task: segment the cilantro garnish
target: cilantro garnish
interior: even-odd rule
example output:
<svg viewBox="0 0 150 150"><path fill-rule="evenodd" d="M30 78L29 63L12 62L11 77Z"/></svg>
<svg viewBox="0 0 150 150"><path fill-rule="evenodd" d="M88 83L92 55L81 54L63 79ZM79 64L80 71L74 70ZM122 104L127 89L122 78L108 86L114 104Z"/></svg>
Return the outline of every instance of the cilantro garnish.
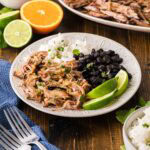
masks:
<svg viewBox="0 0 150 150"><path fill-rule="evenodd" d="M64 51L64 47L59 47L56 49L63 52Z"/></svg>
<svg viewBox="0 0 150 150"><path fill-rule="evenodd" d="M79 49L74 49L73 52L73 54L77 56L81 54L80 53Z"/></svg>
<svg viewBox="0 0 150 150"><path fill-rule="evenodd" d="M144 100L141 96L138 102L138 103L139 104L134 107L129 109L121 110L117 111L116 114L116 119L123 124L124 124L125 121L129 115L135 111L137 110L135 109L146 106L150 106L150 101L148 101ZM146 126L145 124L144 126Z"/></svg>
<svg viewBox="0 0 150 150"><path fill-rule="evenodd" d="M116 116L117 120L123 124L124 124L124 123L128 116L136 110L136 108L132 108L128 110L120 110L116 112Z"/></svg>
<svg viewBox="0 0 150 150"><path fill-rule="evenodd" d="M65 73L70 73L71 69L70 67L66 67L65 69Z"/></svg>
<svg viewBox="0 0 150 150"><path fill-rule="evenodd" d="M146 123L144 123L143 126L145 128L149 128L150 125Z"/></svg>
<svg viewBox="0 0 150 150"><path fill-rule="evenodd" d="M62 57L62 55L58 53L57 54L57 58L61 59Z"/></svg>

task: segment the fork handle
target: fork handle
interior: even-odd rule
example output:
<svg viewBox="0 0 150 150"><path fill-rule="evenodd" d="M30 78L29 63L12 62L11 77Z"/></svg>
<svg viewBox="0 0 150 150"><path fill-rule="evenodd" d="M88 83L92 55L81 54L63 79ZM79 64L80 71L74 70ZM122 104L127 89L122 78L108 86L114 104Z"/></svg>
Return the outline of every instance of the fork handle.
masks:
<svg viewBox="0 0 150 150"><path fill-rule="evenodd" d="M36 142L31 142L36 145L41 149L39 150L47 150L47 148L42 144L38 141L34 141Z"/></svg>

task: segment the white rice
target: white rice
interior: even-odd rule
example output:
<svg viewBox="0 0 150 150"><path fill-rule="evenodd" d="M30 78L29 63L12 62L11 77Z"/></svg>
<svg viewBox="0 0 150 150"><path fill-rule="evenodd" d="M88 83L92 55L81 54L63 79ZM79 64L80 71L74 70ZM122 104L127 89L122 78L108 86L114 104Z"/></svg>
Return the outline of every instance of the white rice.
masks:
<svg viewBox="0 0 150 150"><path fill-rule="evenodd" d="M56 62L67 61L69 61L73 59L73 50L77 49L81 52L85 54L87 54L88 51L89 53L89 46L87 44L86 40L71 40L71 39L69 40L65 39L63 35L59 34L58 35L56 38L54 38L51 40L46 44L41 45L39 50L41 51L46 50L48 51L48 55L47 59L52 59ZM56 57L55 58L57 51L58 53L57 49L60 47L63 47L64 48L63 52L59 51L59 52L61 55L61 59L60 59Z"/></svg>
<svg viewBox="0 0 150 150"><path fill-rule="evenodd" d="M138 118L133 124L129 130L128 133L128 135L132 142L137 148L139 150L150 150L150 108L147 108L144 112L144 116L142 118Z"/></svg>

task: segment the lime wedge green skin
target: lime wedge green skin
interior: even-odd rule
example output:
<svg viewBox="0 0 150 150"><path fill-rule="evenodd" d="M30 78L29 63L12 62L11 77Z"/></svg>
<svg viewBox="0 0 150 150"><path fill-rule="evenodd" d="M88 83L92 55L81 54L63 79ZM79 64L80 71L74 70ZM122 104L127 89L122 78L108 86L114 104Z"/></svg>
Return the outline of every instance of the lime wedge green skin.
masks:
<svg viewBox="0 0 150 150"><path fill-rule="evenodd" d="M20 12L18 11L10 11L12 12L5 13L1 15L0 16L0 29L4 29L8 23L14 20L19 18L20 14Z"/></svg>
<svg viewBox="0 0 150 150"><path fill-rule="evenodd" d="M116 91L118 90L116 89L110 93L98 98L94 99L88 101L83 104L83 109L86 110L95 110L103 107L107 105L111 102L112 102L113 99Z"/></svg>
<svg viewBox="0 0 150 150"><path fill-rule="evenodd" d="M4 33L4 38L7 44L12 47L17 48L23 47L24 46L31 40L32 36L32 29L30 25L26 22L22 20L18 19L16 20L15 20L11 22L5 27L4 31L3 35Z"/></svg>
<svg viewBox="0 0 150 150"><path fill-rule="evenodd" d="M88 93L87 96L88 99L93 99L104 96L105 95L113 91L117 86L117 80L118 79L114 78L112 79L111 79L98 86Z"/></svg>
<svg viewBox="0 0 150 150"><path fill-rule="evenodd" d="M120 70L116 76L117 82L117 87L118 91L115 93L115 97L121 96L126 90L128 86L128 81L129 81L127 72L123 70Z"/></svg>

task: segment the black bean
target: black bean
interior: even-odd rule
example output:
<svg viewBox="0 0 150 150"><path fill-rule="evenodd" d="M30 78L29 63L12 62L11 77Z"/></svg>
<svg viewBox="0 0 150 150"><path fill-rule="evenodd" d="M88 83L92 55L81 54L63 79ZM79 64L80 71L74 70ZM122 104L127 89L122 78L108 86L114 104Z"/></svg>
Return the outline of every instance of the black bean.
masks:
<svg viewBox="0 0 150 150"><path fill-rule="evenodd" d="M94 58L94 53L91 53L91 57Z"/></svg>
<svg viewBox="0 0 150 150"><path fill-rule="evenodd" d="M97 51L94 49L93 48L91 53L95 53Z"/></svg>
<svg viewBox="0 0 150 150"><path fill-rule="evenodd" d="M110 56L105 56L106 65L107 64L109 64L111 60Z"/></svg>
<svg viewBox="0 0 150 150"><path fill-rule="evenodd" d="M103 83L107 80L105 79L103 79L102 82Z"/></svg>
<svg viewBox="0 0 150 150"><path fill-rule="evenodd" d="M106 71L106 67L103 65L101 65L98 67L99 71L104 72L102 71Z"/></svg>
<svg viewBox="0 0 150 150"><path fill-rule="evenodd" d="M112 56L116 54L115 53L113 50L109 50L107 51L108 55Z"/></svg>
<svg viewBox="0 0 150 150"><path fill-rule="evenodd" d="M119 70L117 69L112 69L112 72L117 73L118 73Z"/></svg>
<svg viewBox="0 0 150 150"><path fill-rule="evenodd" d="M115 54L115 56L119 58L119 54Z"/></svg>
<svg viewBox="0 0 150 150"><path fill-rule="evenodd" d="M76 68L80 71L82 71L84 67L83 66L81 63L77 65L79 66Z"/></svg>
<svg viewBox="0 0 150 150"><path fill-rule="evenodd" d="M89 59L89 55L85 55L84 57L85 61L87 59Z"/></svg>
<svg viewBox="0 0 150 150"><path fill-rule="evenodd" d="M97 71L95 72L95 76L99 75L100 73L101 72Z"/></svg>
<svg viewBox="0 0 150 150"><path fill-rule="evenodd" d="M90 81L92 82L95 78L93 75L91 78L90 76Z"/></svg>
<svg viewBox="0 0 150 150"><path fill-rule="evenodd" d="M111 51L106 51L105 53L106 55L110 55L111 53Z"/></svg>
<svg viewBox="0 0 150 150"><path fill-rule="evenodd" d="M73 56L77 61L79 58L79 56L77 55L73 55Z"/></svg>
<svg viewBox="0 0 150 150"><path fill-rule="evenodd" d="M95 76L99 75L99 71L92 71L90 74L94 76Z"/></svg>
<svg viewBox="0 0 150 150"><path fill-rule="evenodd" d="M103 49L102 49L96 50L100 53L104 51Z"/></svg>
<svg viewBox="0 0 150 150"><path fill-rule="evenodd" d="M118 58L117 62L120 63L124 62L123 61L123 59L122 58Z"/></svg>
<svg viewBox="0 0 150 150"><path fill-rule="evenodd" d="M120 65L117 63L113 63L113 66L117 67L115 68L120 68Z"/></svg>
<svg viewBox="0 0 150 150"><path fill-rule="evenodd" d="M128 73L129 80L130 79L132 79L132 74Z"/></svg>
<svg viewBox="0 0 150 150"><path fill-rule="evenodd" d="M95 52L94 54L94 58L97 58L99 55L99 53Z"/></svg>
<svg viewBox="0 0 150 150"><path fill-rule="evenodd" d="M102 52L98 55L101 57L105 56L105 54L106 53Z"/></svg>
<svg viewBox="0 0 150 150"><path fill-rule="evenodd" d="M80 58L84 57L84 55L85 54L81 53L79 55Z"/></svg>
<svg viewBox="0 0 150 150"><path fill-rule="evenodd" d="M112 74L108 74L108 79L110 79L114 77Z"/></svg>
<svg viewBox="0 0 150 150"><path fill-rule="evenodd" d="M127 71L125 67L123 66L121 66L121 69L125 71Z"/></svg>
<svg viewBox="0 0 150 150"><path fill-rule="evenodd" d="M115 54L115 55L111 57L112 61L114 62L118 62L118 58L119 60L120 58L118 54Z"/></svg>
<svg viewBox="0 0 150 150"><path fill-rule="evenodd" d="M83 71L82 73L84 77L88 77L89 75L90 74L86 71Z"/></svg>
<svg viewBox="0 0 150 150"><path fill-rule="evenodd" d="M102 60L99 56L96 60L98 64L99 62L99 64L102 63Z"/></svg>
<svg viewBox="0 0 150 150"><path fill-rule="evenodd" d="M106 65L107 71L111 71L112 67L111 69L111 65L107 65L107 67Z"/></svg>
<svg viewBox="0 0 150 150"><path fill-rule="evenodd" d="M80 64L85 65L86 64L86 60L84 59L83 59L79 61Z"/></svg>
<svg viewBox="0 0 150 150"><path fill-rule="evenodd" d="M110 70L115 69L115 66L113 64L109 64L111 65L107 65L110 67Z"/></svg>
<svg viewBox="0 0 150 150"><path fill-rule="evenodd" d="M111 73L110 74L114 77L115 77L117 73L113 72Z"/></svg>

